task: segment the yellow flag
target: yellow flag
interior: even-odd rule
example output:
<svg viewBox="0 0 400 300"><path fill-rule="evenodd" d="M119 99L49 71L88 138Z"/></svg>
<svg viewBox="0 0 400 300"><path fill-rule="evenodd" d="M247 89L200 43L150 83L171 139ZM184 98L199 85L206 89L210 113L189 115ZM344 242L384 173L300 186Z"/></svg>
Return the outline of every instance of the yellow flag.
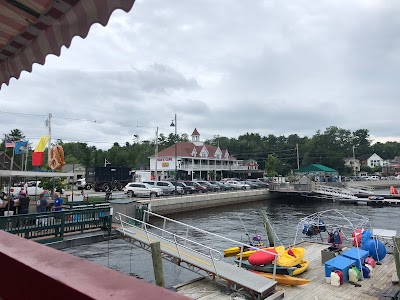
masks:
<svg viewBox="0 0 400 300"><path fill-rule="evenodd" d="M50 138L49 136L42 136L41 139L40 139L38 144L35 148L34 152L44 152L45 147L46 147L48 142Z"/></svg>

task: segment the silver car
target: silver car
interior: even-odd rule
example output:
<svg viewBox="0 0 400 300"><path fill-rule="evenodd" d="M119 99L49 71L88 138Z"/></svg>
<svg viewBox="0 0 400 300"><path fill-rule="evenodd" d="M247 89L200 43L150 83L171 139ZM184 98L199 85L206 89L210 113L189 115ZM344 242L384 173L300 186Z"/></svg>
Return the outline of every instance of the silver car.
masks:
<svg viewBox="0 0 400 300"><path fill-rule="evenodd" d="M123 189L124 193L125 193L130 197L138 196L139 197L149 197L154 198L154 197L163 195L163 190L159 188L153 187L148 184L144 183L134 182L136 183L128 183Z"/></svg>

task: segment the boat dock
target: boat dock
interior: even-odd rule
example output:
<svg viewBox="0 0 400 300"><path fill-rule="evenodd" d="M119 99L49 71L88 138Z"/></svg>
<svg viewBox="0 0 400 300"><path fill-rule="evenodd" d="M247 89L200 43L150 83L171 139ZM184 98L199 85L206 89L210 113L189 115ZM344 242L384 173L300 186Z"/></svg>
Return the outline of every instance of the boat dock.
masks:
<svg viewBox="0 0 400 300"><path fill-rule="evenodd" d="M275 292L276 282L271 279L265 278L229 263L222 260L223 254L213 246L215 239L224 239L234 244L240 245L241 243L174 220L166 217L149 212L153 218L156 217L161 219L163 226L158 227L117 212L117 219L121 222L118 230L122 237L129 242L150 252L150 244L156 242L160 242L160 250L164 259L197 273L205 276L224 281L227 289L241 292L254 299L264 299ZM206 236L211 240L208 243L196 241L193 236L193 231L199 235ZM172 232L165 229L167 224L180 227L179 231ZM188 236L191 231L192 237Z"/></svg>
<svg viewBox="0 0 400 300"><path fill-rule="evenodd" d="M315 183L309 184L299 184L280 183L276 184L271 184L269 189L272 196L278 197L281 196L304 197L309 198L316 198L324 200L330 200L334 202L342 202L350 204L354 204L376 206L400 206L400 199L396 196L400 195L377 195L371 187L359 185L339 186L333 186L325 184L319 184ZM379 199L379 197L383 197L385 199ZM376 199L372 198L376 196Z"/></svg>
<svg viewBox="0 0 400 300"><path fill-rule="evenodd" d="M301 299L324 300L368 300L391 299L389 298L382 298L393 286L391 281L392 275L395 271L394 255L388 253L381 263L375 267L373 277L360 282L361 287L357 287L347 282L338 287L333 286L325 282L325 271L324 266L321 262L321 250L325 249L330 246L327 244L304 241L296 245L305 248L305 257L309 262L309 267L307 271L297 277L312 280L308 284L290 287L290 286L277 285L276 292L270 299L289 299L296 300ZM203 279L175 287L178 292L192 298L200 300L213 299L236 299L231 295L227 294L225 290L221 290L221 286L214 283L210 284L210 280Z"/></svg>

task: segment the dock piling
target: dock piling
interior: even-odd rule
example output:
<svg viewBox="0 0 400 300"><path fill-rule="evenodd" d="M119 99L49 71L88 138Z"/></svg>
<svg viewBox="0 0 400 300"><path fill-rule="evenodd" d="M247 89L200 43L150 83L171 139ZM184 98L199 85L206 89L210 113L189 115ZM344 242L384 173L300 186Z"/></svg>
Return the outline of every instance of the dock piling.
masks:
<svg viewBox="0 0 400 300"><path fill-rule="evenodd" d="M164 278L162 262L162 257L161 253L160 242L154 242L150 244L151 248L153 266L156 284L157 286L164 287Z"/></svg>
<svg viewBox="0 0 400 300"><path fill-rule="evenodd" d="M393 240L393 245L394 247L393 252L395 260L396 267L397 279L398 281L400 278L400 237L395 237L394 235Z"/></svg>

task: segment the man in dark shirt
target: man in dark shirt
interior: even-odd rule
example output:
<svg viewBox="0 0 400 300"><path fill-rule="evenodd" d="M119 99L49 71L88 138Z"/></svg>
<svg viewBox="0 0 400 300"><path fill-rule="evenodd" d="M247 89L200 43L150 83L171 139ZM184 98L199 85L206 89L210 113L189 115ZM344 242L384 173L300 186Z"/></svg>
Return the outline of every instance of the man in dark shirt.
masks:
<svg viewBox="0 0 400 300"><path fill-rule="evenodd" d="M19 214L28 214L29 212L29 204L30 200L28 196L27 196L25 191L23 190L21 190L19 200Z"/></svg>
<svg viewBox="0 0 400 300"><path fill-rule="evenodd" d="M42 213L46 212L48 204L48 202L46 198L44 193L41 193L39 196L39 200L37 200L37 213Z"/></svg>

